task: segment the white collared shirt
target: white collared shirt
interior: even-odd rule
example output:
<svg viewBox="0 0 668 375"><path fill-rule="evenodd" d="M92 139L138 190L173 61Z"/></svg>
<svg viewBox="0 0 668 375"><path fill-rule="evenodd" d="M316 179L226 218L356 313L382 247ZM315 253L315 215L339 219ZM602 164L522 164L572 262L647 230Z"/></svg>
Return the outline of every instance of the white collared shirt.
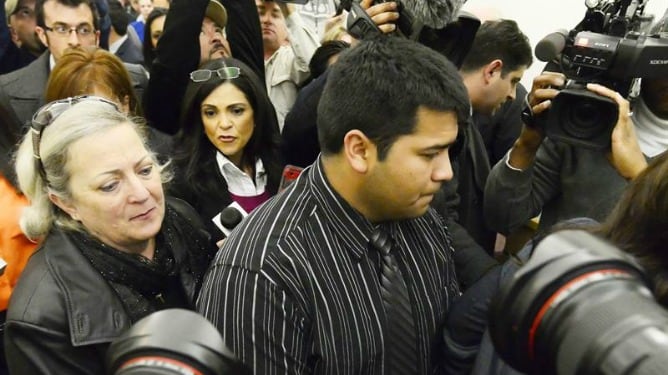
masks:
<svg viewBox="0 0 668 375"><path fill-rule="evenodd" d="M113 43L109 45L109 52L116 54L116 53L122 44L126 39L127 41L128 37L127 33Z"/></svg>
<svg viewBox="0 0 668 375"><path fill-rule="evenodd" d="M255 168L255 181L243 171L236 166L224 155L220 152L217 152L216 157L217 164L228 186L228 190L231 194L239 196L256 196L265 192L267 181L267 175L261 159L257 158Z"/></svg>

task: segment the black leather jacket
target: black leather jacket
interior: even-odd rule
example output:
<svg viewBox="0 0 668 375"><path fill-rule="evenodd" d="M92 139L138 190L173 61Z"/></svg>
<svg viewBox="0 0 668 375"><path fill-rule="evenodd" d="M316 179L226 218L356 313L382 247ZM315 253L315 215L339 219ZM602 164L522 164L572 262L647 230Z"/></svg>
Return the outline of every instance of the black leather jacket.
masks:
<svg viewBox="0 0 668 375"><path fill-rule="evenodd" d="M61 229L53 229L30 259L11 298L5 331L5 349L11 374L104 374L104 359L108 345L132 325L121 302L105 280L75 246ZM182 244L173 247L175 259L182 259L187 256L189 240L196 236L205 236L201 222L191 208L181 201L175 207L173 198L167 202L181 214L185 212L188 222L194 224L189 228L178 228ZM186 294L193 306L202 275L182 271L180 276ZM196 273L203 273L207 265L203 264ZM210 257L216 253L214 247Z"/></svg>

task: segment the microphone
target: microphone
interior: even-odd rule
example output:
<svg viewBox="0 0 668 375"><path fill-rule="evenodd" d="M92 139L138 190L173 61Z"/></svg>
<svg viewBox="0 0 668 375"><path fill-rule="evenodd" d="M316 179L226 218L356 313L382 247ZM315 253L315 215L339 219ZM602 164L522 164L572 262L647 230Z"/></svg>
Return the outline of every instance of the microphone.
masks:
<svg viewBox="0 0 668 375"><path fill-rule="evenodd" d="M223 209L220 213L215 216L212 220L217 227L224 233L225 237L228 237L231 232L248 214L236 201Z"/></svg>
<svg viewBox="0 0 668 375"><path fill-rule="evenodd" d="M564 29L560 29L546 36L538 42L535 48L535 54L538 59L544 62L550 62L559 56L565 47L568 35L568 31Z"/></svg>
<svg viewBox="0 0 668 375"><path fill-rule="evenodd" d="M438 29L445 27L450 22L456 20L458 12L466 0L403 0L401 2L406 9L414 16L415 20L431 28Z"/></svg>

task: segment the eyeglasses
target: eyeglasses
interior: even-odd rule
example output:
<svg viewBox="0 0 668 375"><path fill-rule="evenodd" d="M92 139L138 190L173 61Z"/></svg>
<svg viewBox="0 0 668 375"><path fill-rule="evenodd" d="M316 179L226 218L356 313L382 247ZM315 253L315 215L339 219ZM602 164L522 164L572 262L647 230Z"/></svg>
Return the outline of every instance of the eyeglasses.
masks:
<svg viewBox="0 0 668 375"><path fill-rule="evenodd" d="M218 77L224 80L238 78L240 75L240 67L229 67L225 66L215 70L204 69L196 70L190 73L190 79L194 82L201 82L208 81L212 77L214 73L218 75Z"/></svg>
<svg viewBox="0 0 668 375"><path fill-rule="evenodd" d="M88 37L94 34L95 30L94 27L89 24L79 24L81 25L71 27L65 24L57 23L52 27L44 26L43 28L44 30L54 32L58 35L64 37L68 37L73 31L80 37Z"/></svg>
<svg viewBox="0 0 668 375"><path fill-rule="evenodd" d="M86 101L92 101L99 102L111 105L115 110L119 110L117 104L102 97L88 95L84 95L53 101L39 108L32 118L31 123L32 144L36 170L39 172L45 183L47 183L46 173L42 163L39 151L41 138L43 130L64 112L75 104Z"/></svg>

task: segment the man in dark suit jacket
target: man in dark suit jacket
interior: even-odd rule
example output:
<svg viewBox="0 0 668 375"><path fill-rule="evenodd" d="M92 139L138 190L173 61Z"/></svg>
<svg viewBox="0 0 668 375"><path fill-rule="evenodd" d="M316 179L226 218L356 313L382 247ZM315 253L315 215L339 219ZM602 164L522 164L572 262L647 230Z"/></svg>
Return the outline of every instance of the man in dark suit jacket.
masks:
<svg viewBox="0 0 668 375"><path fill-rule="evenodd" d="M137 64L143 64L144 60L142 47L142 43L134 28L128 26L131 20L130 17L119 2L115 0L109 1L109 13L111 20L111 28L109 36L109 51L113 53L126 63Z"/></svg>
<svg viewBox="0 0 668 375"><path fill-rule="evenodd" d="M99 24L96 14L95 5L89 0L70 0L66 5L57 0L38 0L36 4L37 24L36 31L40 39L48 48L39 58L27 66L5 75L0 75L0 90L4 91L11 107L22 124L27 124L31 119L34 113L45 103L44 92L50 71L68 47L95 46L99 44ZM143 93L143 89L147 84L148 77L145 70L139 65L130 66L126 64L139 98Z"/></svg>

